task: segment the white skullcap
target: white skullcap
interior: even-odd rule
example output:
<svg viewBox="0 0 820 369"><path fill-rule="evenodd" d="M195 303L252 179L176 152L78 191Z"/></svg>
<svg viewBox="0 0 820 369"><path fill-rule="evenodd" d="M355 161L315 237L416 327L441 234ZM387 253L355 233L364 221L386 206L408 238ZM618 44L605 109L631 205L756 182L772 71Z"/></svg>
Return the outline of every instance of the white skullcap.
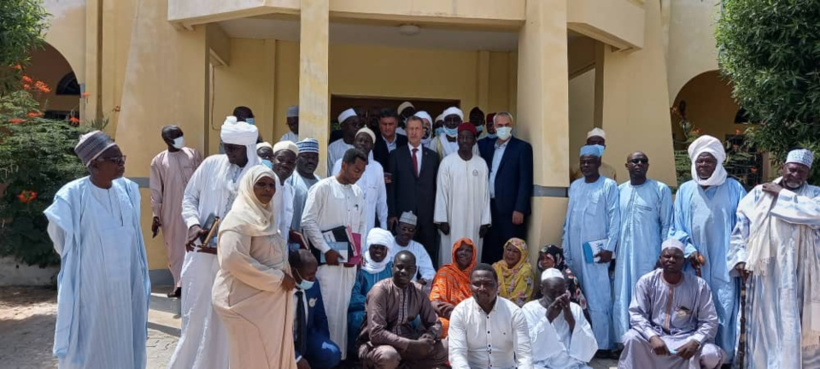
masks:
<svg viewBox="0 0 820 369"><path fill-rule="evenodd" d="M357 131L356 136L357 136L362 133L365 133L369 135L373 141L374 144L376 141L376 136L374 132L370 129L367 127L363 127Z"/></svg>
<svg viewBox="0 0 820 369"><path fill-rule="evenodd" d="M222 126L220 135L223 142L224 143L236 145L251 146L255 147L259 135L256 126L243 122L237 122L237 118L234 116L228 116Z"/></svg>
<svg viewBox="0 0 820 369"><path fill-rule="evenodd" d="M357 115L354 109L350 108L341 113L338 117L338 123L342 124L347 119L352 117L357 116Z"/></svg>
<svg viewBox="0 0 820 369"><path fill-rule="evenodd" d="M256 147L257 151L262 148L264 147L271 148L269 149L273 150L273 146L270 143L266 142L263 142L256 144Z"/></svg>
<svg viewBox="0 0 820 369"><path fill-rule="evenodd" d="M661 251L662 251L667 248L672 248L679 249L680 251L685 253L685 248L684 244L677 239L671 238L663 242L661 247Z"/></svg>
<svg viewBox="0 0 820 369"><path fill-rule="evenodd" d="M410 211L408 211L402 213L400 218L399 221L401 223L410 224L414 226L418 225L417 224L417 216Z"/></svg>
<svg viewBox="0 0 820 369"><path fill-rule="evenodd" d="M414 116L420 118L425 119L431 124L435 123L434 122L429 114L425 111L419 111L415 113Z"/></svg>
<svg viewBox="0 0 820 369"><path fill-rule="evenodd" d="M287 118L296 117L298 117L299 111L299 106L297 105L293 105L288 107L286 115Z"/></svg>
<svg viewBox="0 0 820 369"><path fill-rule="evenodd" d="M287 141L281 141L277 143L273 146L273 150L274 154L282 150L287 150L292 152L297 155L299 154L299 150L297 146L294 142L285 140Z"/></svg>
<svg viewBox="0 0 820 369"><path fill-rule="evenodd" d="M463 120L463 114L462 110L457 107L453 106L446 109L442 114L442 119L445 118L450 115L455 115L459 116L459 118Z"/></svg>
<svg viewBox="0 0 820 369"><path fill-rule="evenodd" d="M368 250L371 245L380 245L384 246L388 248L388 256L389 254L389 250L393 247L394 243L394 238L391 232L377 227L373 227L369 232L366 240Z"/></svg>
<svg viewBox="0 0 820 369"><path fill-rule="evenodd" d="M606 135L604 130L597 127L588 132L587 137L587 138L596 137L594 136L600 137L604 139L606 139Z"/></svg>
<svg viewBox="0 0 820 369"><path fill-rule="evenodd" d="M547 280L548 279L553 278L557 278L564 279L564 276L562 272L555 268L548 268L542 272L541 279L542 282Z"/></svg>
<svg viewBox="0 0 820 369"><path fill-rule="evenodd" d="M436 117L434 122L433 123L440 121L443 121L444 117L444 114L443 113L441 114Z"/></svg>
<svg viewBox="0 0 820 369"><path fill-rule="evenodd" d="M402 103L398 106L397 113L401 114L402 111L407 108L413 108L415 109L414 105L410 102L408 101L406 101Z"/></svg>
<svg viewBox="0 0 820 369"><path fill-rule="evenodd" d="M795 163L802 164L810 168L811 168L813 161L813 157L814 155L812 151L804 149L797 149L789 152L787 158L786 163Z"/></svg>

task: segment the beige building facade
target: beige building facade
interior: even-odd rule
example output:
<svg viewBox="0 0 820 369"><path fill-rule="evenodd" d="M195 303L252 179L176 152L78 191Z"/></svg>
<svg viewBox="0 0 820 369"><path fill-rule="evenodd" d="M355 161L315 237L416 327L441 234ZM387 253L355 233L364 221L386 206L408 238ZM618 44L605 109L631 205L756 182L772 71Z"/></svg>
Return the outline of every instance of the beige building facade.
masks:
<svg viewBox="0 0 820 369"><path fill-rule="evenodd" d="M618 178L626 179L625 156L638 149L647 153L652 163L651 176L676 187L672 138L676 122L670 115L669 107L683 99L689 102L691 114L719 135L735 130L724 118L737 109L728 94L731 88L718 77L713 27L719 9L718 0L110 0L44 0L52 19L44 55L33 55L30 73L41 70L50 85L72 71L84 95L64 98L48 108L58 111L77 110L82 120L109 118L107 130L128 154L127 175L143 187L142 224L147 236L151 224L150 195L147 186L150 159L164 148L159 129L172 122L184 128L187 144L208 155L218 152L220 125L237 104L252 107L261 136L273 142L286 132L285 115L288 105L300 105L300 136L328 141L330 121L338 114L336 101L366 99L454 102L466 111L477 105L486 113L508 110L516 116L515 135L533 144L535 194L528 238L532 257L541 245L560 242L571 165L591 128L600 126L607 131L607 153L603 159L618 169ZM146 237L150 269L162 269L167 265L161 239ZM323 169L327 148L319 149Z"/></svg>

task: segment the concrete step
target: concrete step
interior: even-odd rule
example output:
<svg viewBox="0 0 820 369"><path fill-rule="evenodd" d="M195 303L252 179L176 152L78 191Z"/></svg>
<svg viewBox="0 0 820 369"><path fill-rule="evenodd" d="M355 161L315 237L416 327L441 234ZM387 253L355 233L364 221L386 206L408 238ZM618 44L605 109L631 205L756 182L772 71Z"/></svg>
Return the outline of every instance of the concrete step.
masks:
<svg viewBox="0 0 820 369"><path fill-rule="evenodd" d="M152 290L150 304L150 309L170 313L176 315L180 315L181 309L181 300L177 298L170 298L166 295L173 290L173 286L152 286Z"/></svg>

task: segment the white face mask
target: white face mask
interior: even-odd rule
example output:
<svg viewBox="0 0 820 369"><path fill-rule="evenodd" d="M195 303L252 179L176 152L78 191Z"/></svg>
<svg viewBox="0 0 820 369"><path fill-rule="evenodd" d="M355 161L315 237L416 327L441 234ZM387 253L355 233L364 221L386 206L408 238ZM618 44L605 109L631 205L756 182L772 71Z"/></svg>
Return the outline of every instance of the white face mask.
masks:
<svg viewBox="0 0 820 369"><path fill-rule="evenodd" d="M184 137L182 136L179 137L173 140L173 142L172 146L177 149L182 149L184 146Z"/></svg>
<svg viewBox="0 0 820 369"><path fill-rule="evenodd" d="M512 127L498 127L496 131L498 138L502 140L502 141L506 141L508 139L512 136Z"/></svg>

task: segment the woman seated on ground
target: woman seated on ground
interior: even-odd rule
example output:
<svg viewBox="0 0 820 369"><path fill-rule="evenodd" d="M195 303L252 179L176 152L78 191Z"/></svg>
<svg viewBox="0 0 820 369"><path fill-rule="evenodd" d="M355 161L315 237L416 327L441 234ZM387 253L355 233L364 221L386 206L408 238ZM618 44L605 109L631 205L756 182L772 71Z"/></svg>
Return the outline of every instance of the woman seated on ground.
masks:
<svg viewBox="0 0 820 369"><path fill-rule="evenodd" d="M548 245L543 247L539 250L538 263L537 267L539 276L545 270L551 268L557 269L563 273L565 277L567 289L570 293L570 301L579 305L583 309L585 317L591 322L585 298L581 290L580 283L566 264L563 256L563 252L562 248L555 245ZM541 298L540 286L536 286L533 301Z"/></svg>
<svg viewBox="0 0 820 369"><path fill-rule="evenodd" d="M470 275L476 263L476 250L472 240L463 237L454 244L452 254L453 263L443 265L434 277L431 289L430 300L442 325L442 338L446 338L449 326L450 315L457 304L472 296L470 286Z"/></svg>
<svg viewBox="0 0 820 369"><path fill-rule="evenodd" d="M357 274L354 286L352 290L348 313L348 334L349 350L355 354L351 357L359 357L355 347L355 343L360 331L364 318L366 297L371 288L379 281L392 277L392 261L387 258L394 243L393 235L388 231L380 228L372 228L366 239L367 250L364 256L364 264Z"/></svg>
<svg viewBox="0 0 820 369"><path fill-rule="evenodd" d="M293 339L294 305L292 290L295 286L287 259L287 244L277 230L272 202L276 189L274 172L264 166L255 166L248 171L240 181L238 194L230 210L219 228L218 251L217 257L220 269L214 282L212 298L214 309L224 324L228 337L231 368L263 368L296 369Z"/></svg>
<svg viewBox="0 0 820 369"><path fill-rule="evenodd" d="M517 238L512 238L505 243L503 260L496 262L493 267L498 275L499 281L499 295L510 300L521 307L532 298L534 284L533 271L527 257L527 245L524 240Z"/></svg>

